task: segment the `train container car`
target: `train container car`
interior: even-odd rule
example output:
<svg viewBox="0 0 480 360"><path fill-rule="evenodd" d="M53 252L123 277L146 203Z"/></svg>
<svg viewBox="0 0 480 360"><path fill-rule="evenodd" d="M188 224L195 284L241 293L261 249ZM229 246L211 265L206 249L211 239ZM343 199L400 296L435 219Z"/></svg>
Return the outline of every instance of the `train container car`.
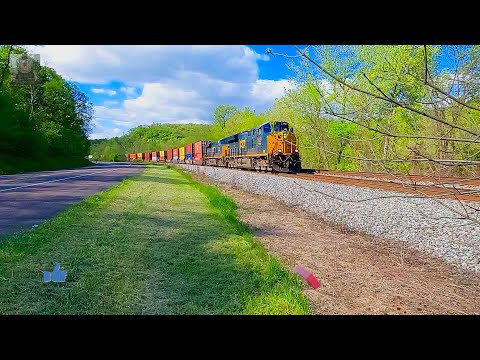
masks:
<svg viewBox="0 0 480 360"><path fill-rule="evenodd" d="M180 147L179 150L179 161L177 162L181 163L185 163L185 147Z"/></svg>
<svg viewBox="0 0 480 360"><path fill-rule="evenodd" d="M152 158L151 152L145 152L145 154L144 152L145 156L144 160L147 161L151 161L151 156Z"/></svg>
<svg viewBox="0 0 480 360"><path fill-rule="evenodd" d="M170 149L166 150L166 162L171 163L173 159L173 149Z"/></svg>
<svg viewBox="0 0 480 360"><path fill-rule="evenodd" d="M207 149L211 147L211 142L209 141L198 141L193 144L193 163L197 165L204 165L205 158L207 154Z"/></svg>
<svg viewBox="0 0 480 360"><path fill-rule="evenodd" d="M172 162L174 163L178 163L179 157L179 150L180 149L176 148L174 150L173 148L172 157Z"/></svg>
<svg viewBox="0 0 480 360"><path fill-rule="evenodd" d="M137 153L137 160L139 160L143 161L145 158L145 157L144 153Z"/></svg>
<svg viewBox="0 0 480 360"><path fill-rule="evenodd" d="M163 150L159 152L159 162L165 162L166 160L166 151L163 151Z"/></svg>
<svg viewBox="0 0 480 360"><path fill-rule="evenodd" d="M136 159L137 155L136 153L130 153L129 156L129 161L132 161Z"/></svg>
<svg viewBox="0 0 480 360"><path fill-rule="evenodd" d="M152 157L151 158L152 161L157 162L160 160L160 156L159 153L161 153L157 151L156 153L155 151L151 153Z"/></svg>
<svg viewBox="0 0 480 360"><path fill-rule="evenodd" d="M194 144L192 142L191 144L187 144L185 147L185 163L192 164L193 162L193 148Z"/></svg>

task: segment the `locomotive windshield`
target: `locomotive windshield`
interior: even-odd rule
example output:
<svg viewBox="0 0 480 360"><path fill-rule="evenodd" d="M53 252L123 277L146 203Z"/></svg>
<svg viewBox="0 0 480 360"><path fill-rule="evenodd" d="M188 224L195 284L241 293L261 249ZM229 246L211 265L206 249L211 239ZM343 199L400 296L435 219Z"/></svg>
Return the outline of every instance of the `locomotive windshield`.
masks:
<svg viewBox="0 0 480 360"><path fill-rule="evenodd" d="M288 123L286 122L275 122L274 125L274 131L277 132L284 131L288 131Z"/></svg>

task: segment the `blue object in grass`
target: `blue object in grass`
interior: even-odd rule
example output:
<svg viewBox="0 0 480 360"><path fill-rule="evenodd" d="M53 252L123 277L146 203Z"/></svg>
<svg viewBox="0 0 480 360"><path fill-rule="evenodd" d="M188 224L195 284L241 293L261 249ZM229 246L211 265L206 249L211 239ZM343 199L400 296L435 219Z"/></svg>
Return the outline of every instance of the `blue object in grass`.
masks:
<svg viewBox="0 0 480 360"><path fill-rule="evenodd" d="M49 281L58 282L65 282L67 271L68 270L60 270L60 264L56 262L53 272L44 271L44 277L43 281L46 282L51 282Z"/></svg>

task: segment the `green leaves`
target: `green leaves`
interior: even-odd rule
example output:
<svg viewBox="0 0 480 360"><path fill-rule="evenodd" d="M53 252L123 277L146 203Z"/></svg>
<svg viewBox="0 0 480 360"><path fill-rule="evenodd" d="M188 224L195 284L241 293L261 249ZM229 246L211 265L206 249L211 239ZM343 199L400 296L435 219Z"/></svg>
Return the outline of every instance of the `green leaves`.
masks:
<svg viewBox="0 0 480 360"><path fill-rule="evenodd" d="M351 139L354 135L356 130L356 126L354 124L345 122L340 122L332 121L328 123L328 129L331 134L336 137L339 138L347 140Z"/></svg>
<svg viewBox="0 0 480 360"><path fill-rule="evenodd" d="M0 149L4 156L22 156L29 159L60 158L70 158L73 163L85 157L88 153L88 146L87 133L90 129L90 124L93 114L93 106L77 86L66 81L51 68L43 66L39 72L40 84L31 86L14 86L9 83L7 69L5 80L0 89ZM0 46L0 72L7 64L8 46ZM20 47L14 47L14 53L27 51Z"/></svg>
<svg viewBox="0 0 480 360"><path fill-rule="evenodd" d="M224 129L228 120L237 110L234 106L230 105L218 105L214 111L213 118L213 124L221 127L221 129Z"/></svg>
<svg viewBox="0 0 480 360"><path fill-rule="evenodd" d="M295 72L298 88L290 92L272 108L275 113L282 111L287 114L299 138L303 164L307 167L336 168L347 169L345 162L354 163L362 169L385 171L385 166L400 171L408 171L410 165L397 161L412 158L471 159L478 153L478 145L474 142L461 142L463 138L470 139L480 132L479 111L475 109L480 101L478 81L480 77L480 46L370 45L358 46L309 46L307 57L303 57L288 66ZM425 162L416 167L430 171L439 165ZM331 84L325 92L326 82ZM362 160L353 160L349 156Z"/></svg>

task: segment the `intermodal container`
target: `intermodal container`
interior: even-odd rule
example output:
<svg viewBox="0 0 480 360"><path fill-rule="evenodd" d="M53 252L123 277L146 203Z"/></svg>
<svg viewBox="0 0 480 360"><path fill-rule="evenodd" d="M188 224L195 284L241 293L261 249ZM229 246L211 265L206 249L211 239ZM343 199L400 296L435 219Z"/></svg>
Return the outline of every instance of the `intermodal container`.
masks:
<svg viewBox="0 0 480 360"><path fill-rule="evenodd" d="M151 153L152 155L152 161L157 162L159 161L159 153L157 150L155 153L155 151Z"/></svg>
<svg viewBox="0 0 480 360"><path fill-rule="evenodd" d="M179 163L185 163L185 147L180 147L179 150Z"/></svg>
<svg viewBox="0 0 480 360"><path fill-rule="evenodd" d="M193 163L193 144L187 144L185 147L185 162L191 164Z"/></svg>
<svg viewBox="0 0 480 360"><path fill-rule="evenodd" d="M148 161L152 160L151 159L151 153L149 152L145 152L145 159L143 160Z"/></svg>
<svg viewBox="0 0 480 360"><path fill-rule="evenodd" d="M137 153L137 159L139 160L143 160L145 159L144 154L145 153Z"/></svg>
<svg viewBox="0 0 480 360"><path fill-rule="evenodd" d="M199 141L193 144L193 163L199 165L203 165L203 160L206 155L207 147L209 147L210 143L210 141Z"/></svg>
<svg viewBox="0 0 480 360"><path fill-rule="evenodd" d="M159 152L159 161L161 162L165 162L166 158L166 151L163 151L163 150Z"/></svg>
<svg viewBox="0 0 480 360"><path fill-rule="evenodd" d="M173 156L173 149L168 149L166 152L166 162L172 162Z"/></svg>
<svg viewBox="0 0 480 360"><path fill-rule="evenodd" d="M136 159L136 154L134 153L130 153L129 155L129 159L132 160Z"/></svg>
<svg viewBox="0 0 480 360"><path fill-rule="evenodd" d="M179 157L179 150L180 149L176 148L174 149L173 150L172 162L174 163L178 163Z"/></svg>

